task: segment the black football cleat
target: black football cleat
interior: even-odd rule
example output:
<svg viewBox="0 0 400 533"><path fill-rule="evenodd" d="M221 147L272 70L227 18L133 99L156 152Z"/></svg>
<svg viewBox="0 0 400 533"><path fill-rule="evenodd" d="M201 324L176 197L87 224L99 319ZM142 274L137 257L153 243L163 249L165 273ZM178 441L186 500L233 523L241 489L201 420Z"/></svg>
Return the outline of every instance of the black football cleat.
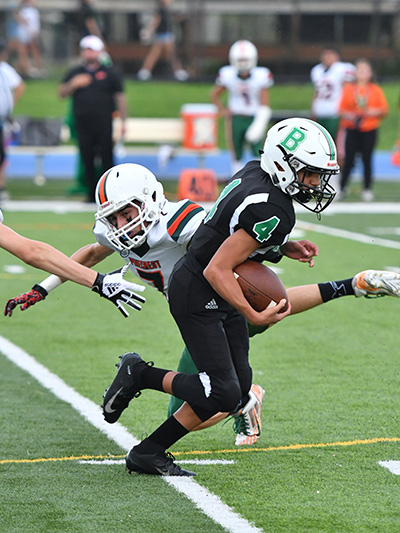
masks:
<svg viewBox="0 0 400 533"><path fill-rule="evenodd" d="M140 366L148 364L136 353L127 353L120 357L121 361L116 365L118 368L117 374L114 380L103 396L104 400L102 406L104 419L111 424L116 422L122 414L123 410L127 408L131 400L135 397L140 396L140 380L135 375L135 371L140 364Z"/></svg>
<svg viewBox="0 0 400 533"><path fill-rule="evenodd" d="M174 462L174 456L168 452L159 452L151 454L143 454L136 451L134 446L126 456L126 468L128 469L129 473L134 472L145 474L168 476L195 476L198 475L194 472L183 469Z"/></svg>

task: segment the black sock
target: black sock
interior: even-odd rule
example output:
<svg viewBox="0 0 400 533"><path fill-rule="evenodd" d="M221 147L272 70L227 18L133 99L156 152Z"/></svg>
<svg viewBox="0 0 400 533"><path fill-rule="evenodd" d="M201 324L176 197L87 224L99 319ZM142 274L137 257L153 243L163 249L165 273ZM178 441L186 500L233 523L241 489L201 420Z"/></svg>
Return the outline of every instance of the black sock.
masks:
<svg viewBox="0 0 400 533"><path fill-rule="evenodd" d="M352 285L352 278L343 280L337 281L332 281L318 284L321 295L323 302L327 302L334 299L344 296L350 295L354 295L354 291Z"/></svg>
<svg viewBox="0 0 400 533"><path fill-rule="evenodd" d="M143 370L140 376L140 380L144 388L161 391L164 392L162 385L163 378L170 371L168 370L162 369L155 367L150 366L146 366Z"/></svg>
<svg viewBox="0 0 400 533"><path fill-rule="evenodd" d="M139 445L135 446L135 450L141 453L149 454L164 451L172 446L176 442L190 432L182 426L174 416L171 416L148 437L142 441Z"/></svg>

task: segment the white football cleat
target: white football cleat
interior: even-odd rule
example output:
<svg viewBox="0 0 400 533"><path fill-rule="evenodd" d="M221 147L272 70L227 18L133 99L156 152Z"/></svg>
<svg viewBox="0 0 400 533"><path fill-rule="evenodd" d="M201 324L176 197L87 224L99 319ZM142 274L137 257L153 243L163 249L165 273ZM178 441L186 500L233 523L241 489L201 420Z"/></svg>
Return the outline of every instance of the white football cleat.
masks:
<svg viewBox="0 0 400 533"><path fill-rule="evenodd" d="M355 275L352 281L352 286L356 297L371 297L376 296L376 297L389 295L388 296L400 297L400 274L395 272L388 271L366 270Z"/></svg>
<svg viewBox="0 0 400 533"><path fill-rule="evenodd" d="M250 445L255 443L258 439L261 433L261 409L265 391L260 385L253 384L249 393L249 400L240 413L235 416L234 428L234 432L237 433L235 445Z"/></svg>

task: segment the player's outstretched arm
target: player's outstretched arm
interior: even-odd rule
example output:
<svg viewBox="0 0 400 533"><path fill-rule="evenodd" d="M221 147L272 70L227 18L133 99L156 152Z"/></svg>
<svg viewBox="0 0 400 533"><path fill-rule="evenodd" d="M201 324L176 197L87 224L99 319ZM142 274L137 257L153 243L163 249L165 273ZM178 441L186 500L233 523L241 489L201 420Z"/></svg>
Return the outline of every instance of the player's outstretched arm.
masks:
<svg viewBox="0 0 400 533"><path fill-rule="evenodd" d="M122 278L127 269L125 267L121 269L107 274L101 274L94 271L91 271L95 277L94 283L91 287L92 290L113 303L126 319L129 315L126 306L138 311L141 311L141 304L145 303L145 298L135 293L143 292L145 288L144 286L129 282ZM31 291L20 295L9 300L6 304L4 311L4 316L11 316L14 309L19 305L22 311L27 309L39 301L44 300L48 293L41 285L34 285Z"/></svg>
<svg viewBox="0 0 400 533"><path fill-rule="evenodd" d="M36 241L23 237L3 224L0 224L0 247L11 253L26 263L40 269L45 270L57 276L60 284L62 279L67 279L91 288L115 304L126 318L129 314L122 304L126 304L133 309L140 310L145 300L142 296L137 295L134 291L143 292L143 286L128 282L123 279L123 273L119 271L103 275L75 261L53 247L40 241ZM14 309L20 304L23 311L46 297L49 291L39 285L35 285L31 291L9 300L5 306L4 315L11 316ZM106 254L113 253L109 250Z"/></svg>
<svg viewBox="0 0 400 533"><path fill-rule="evenodd" d="M46 243L31 240L21 236L6 226L0 225L0 246L30 265L53 273L39 284L35 284L31 290L7 301L4 315L11 316L14 309L20 304L22 311L41 301L53 290L67 280L71 280L88 287L92 287L96 279L97 273L89 268L96 264L112 253L111 249L96 244L87 245L76 251L70 259L59 251Z"/></svg>

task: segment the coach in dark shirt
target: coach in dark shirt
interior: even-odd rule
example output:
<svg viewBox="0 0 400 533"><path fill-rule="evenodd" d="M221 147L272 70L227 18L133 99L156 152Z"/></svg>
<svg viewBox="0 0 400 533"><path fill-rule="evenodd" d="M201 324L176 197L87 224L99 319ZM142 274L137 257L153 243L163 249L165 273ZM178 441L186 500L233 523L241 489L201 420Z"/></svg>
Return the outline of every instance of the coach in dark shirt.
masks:
<svg viewBox="0 0 400 533"><path fill-rule="evenodd" d="M83 64L70 70L65 76L59 88L59 95L63 98L73 96L73 112L75 120L80 153L84 167L89 194L88 201L94 202L94 195L96 184L100 176L96 176L95 163L95 158L98 154L101 159L102 173L114 166L112 139L112 118L114 110L118 109L122 122L122 136L124 132L124 123L126 116L126 101L120 76L114 69L101 64L99 58L104 49L104 43L96 36L90 35L83 38L80 43L81 55L83 60Z"/></svg>

